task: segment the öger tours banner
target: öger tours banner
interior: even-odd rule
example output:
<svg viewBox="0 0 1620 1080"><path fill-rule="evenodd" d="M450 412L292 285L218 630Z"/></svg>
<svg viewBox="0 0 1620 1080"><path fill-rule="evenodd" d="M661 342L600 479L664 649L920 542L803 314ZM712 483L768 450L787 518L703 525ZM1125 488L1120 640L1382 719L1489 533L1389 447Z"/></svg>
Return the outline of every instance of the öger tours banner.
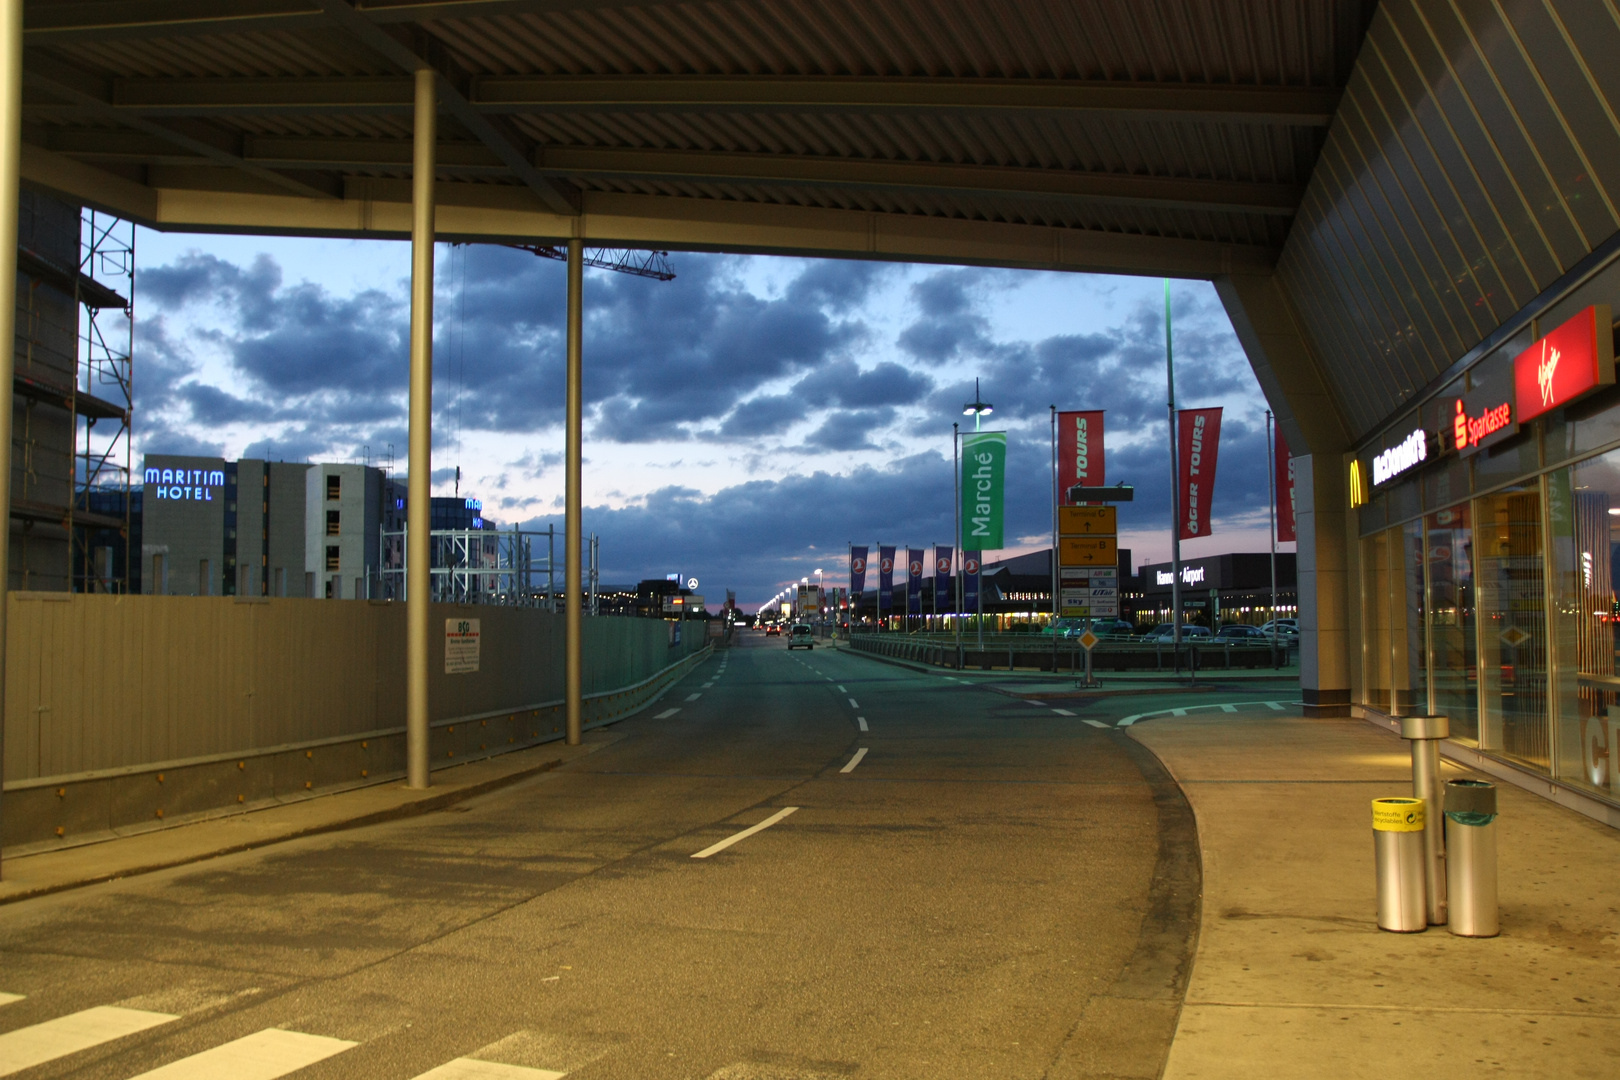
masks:
<svg viewBox="0 0 1620 1080"><path fill-rule="evenodd" d="M1178 502L1180 539L1193 539L1211 534L1210 515L1217 460L1222 407L1182 410L1178 414L1178 476L1180 488Z"/></svg>
<svg viewBox="0 0 1620 1080"><path fill-rule="evenodd" d="M1073 486L1103 486L1105 481L1104 436L1104 411L1061 411L1057 414L1058 428L1058 489L1062 503L1068 505L1067 491Z"/></svg>
<svg viewBox="0 0 1620 1080"><path fill-rule="evenodd" d="M1277 502L1277 541L1282 542L1296 542L1294 463L1282 433L1279 429L1275 435L1275 487Z"/></svg>

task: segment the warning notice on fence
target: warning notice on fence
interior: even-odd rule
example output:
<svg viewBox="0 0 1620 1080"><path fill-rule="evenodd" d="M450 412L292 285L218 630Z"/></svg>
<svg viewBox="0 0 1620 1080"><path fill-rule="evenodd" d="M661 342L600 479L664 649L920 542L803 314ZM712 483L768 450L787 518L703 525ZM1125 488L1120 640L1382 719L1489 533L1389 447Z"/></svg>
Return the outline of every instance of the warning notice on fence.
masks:
<svg viewBox="0 0 1620 1080"><path fill-rule="evenodd" d="M479 670L480 650L480 619L457 619L446 619L445 636L445 674L475 673Z"/></svg>

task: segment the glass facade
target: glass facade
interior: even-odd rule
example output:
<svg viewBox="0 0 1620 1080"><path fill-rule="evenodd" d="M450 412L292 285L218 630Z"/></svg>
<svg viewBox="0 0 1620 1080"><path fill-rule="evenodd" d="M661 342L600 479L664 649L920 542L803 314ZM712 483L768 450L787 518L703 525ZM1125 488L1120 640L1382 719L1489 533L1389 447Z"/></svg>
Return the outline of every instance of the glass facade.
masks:
<svg viewBox="0 0 1620 1080"><path fill-rule="evenodd" d="M1620 641L1615 633L1620 614L1620 447L1550 468L1533 469L1511 482L1468 498L1467 490L1501 483L1504 461L1545 460L1540 438L1555 437L1567 448L1570 426L1560 416L1556 424L1538 425L1482 469L1484 453L1471 463L1451 458L1385 494L1385 505L1405 505L1420 497L1427 512L1387 526L1377 518L1363 517L1359 554L1362 642L1360 702L1391 715L1431 712L1448 716L1453 738L1553 778L1620 802ZM1452 505L1429 508L1441 494L1452 496Z"/></svg>

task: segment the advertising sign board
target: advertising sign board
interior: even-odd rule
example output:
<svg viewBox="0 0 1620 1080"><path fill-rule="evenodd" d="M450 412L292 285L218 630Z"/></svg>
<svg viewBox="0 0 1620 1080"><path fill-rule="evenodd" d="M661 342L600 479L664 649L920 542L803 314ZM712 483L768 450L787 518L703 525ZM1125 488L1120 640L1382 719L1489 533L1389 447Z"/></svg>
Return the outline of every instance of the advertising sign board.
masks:
<svg viewBox="0 0 1620 1080"><path fill-rule="evenodd" d="M962 523L964 547L971 543L975 550L995 550L1004 547L1004 508L1007 440L1005 432L975 432L963 434L962 497Z"/></svg>
<svg viewBox="0 0 1620 1080"><path fill-rule="evenodd" d="M1061 411L1057 414L1059 490L1066 493L1071 486L1103 486L1105 481L1104 438L1104 411Z"/></svg>
<svg viewBox="0 0 1620 1080"><path fill-rule="evenodd" d="M451 618L445 621L445 674L477 673L480 665L480 620Z"/></svg>
<svg viewBox="0 0 1620 1080"><path fill-rule="evenodd" d="M1514 399L1519 424L1569 403L1597 388L1613 384L1615 380L1612 320L1609 304L1599 304L1588 307L1544 336L1514 359Z"/></svg>

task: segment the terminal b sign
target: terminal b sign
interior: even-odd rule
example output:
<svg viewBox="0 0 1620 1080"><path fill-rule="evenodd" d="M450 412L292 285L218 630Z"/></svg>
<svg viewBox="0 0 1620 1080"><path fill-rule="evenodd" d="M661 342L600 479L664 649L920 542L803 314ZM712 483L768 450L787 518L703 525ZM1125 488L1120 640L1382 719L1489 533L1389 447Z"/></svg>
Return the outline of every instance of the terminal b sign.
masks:
<svg viewBox="0 0 1620 1080"><path fill-rule="evenodd" d="M1061 536L1059 540L1059 566L1064 567L1117 567L1118 556L1117 535L1103 536Z"/></svg>

